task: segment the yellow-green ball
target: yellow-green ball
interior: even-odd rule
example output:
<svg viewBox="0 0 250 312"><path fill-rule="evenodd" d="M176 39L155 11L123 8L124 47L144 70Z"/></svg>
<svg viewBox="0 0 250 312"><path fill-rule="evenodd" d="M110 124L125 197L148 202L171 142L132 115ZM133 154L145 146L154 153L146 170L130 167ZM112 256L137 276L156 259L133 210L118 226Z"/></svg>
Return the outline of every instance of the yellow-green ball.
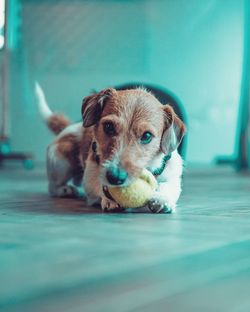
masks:
<svg viewBox="0 0 250 312"><path fill-rule="evenodd" d="M136 208L144 206L152 197L157 188L157 182L154 176L146 169L144 169L141 174L140 177L128 186L124 187L108 187L109 192L113 198L121 207L126 208Z"/></svg>

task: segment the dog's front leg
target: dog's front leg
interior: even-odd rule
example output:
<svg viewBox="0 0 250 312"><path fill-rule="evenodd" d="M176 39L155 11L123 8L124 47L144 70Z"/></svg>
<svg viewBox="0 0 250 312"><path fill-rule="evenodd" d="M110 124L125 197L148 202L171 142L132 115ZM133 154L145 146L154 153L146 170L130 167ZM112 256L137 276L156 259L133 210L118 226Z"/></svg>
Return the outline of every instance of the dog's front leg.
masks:
<svg viewBox="0 0 250 312"><path fill-rule="evenodd" d="M93 194L93 189L91 193L86 193L87 197L87 201L89 205L91 205L95 203L100 203L101 205L102 211L106 212L119 211L123 210L118 203L117 203L113 200L106 197L106 196L103 192L100 185L98 188L98 192L95 193L97 194Z"/></svg>
<svg viewBox="0 0 250 312"><path fill-rule="evenodd" d="M108 197L104 194L103 187L99 178L100 174L100 168L97 164L90 160L90 156L86 163L83 180L83 187L84 187L88 205L97 204L95 203L101 204L101 207L103 211L112 211L121 210L121 207L116 202L111 199L107 198Z"/></svg>
<svg viewBox="0 0 250 312"><path fill-rule="evenodd" d="M158 189L155 193L152 199L150 200L149 201L147 205L152 212L157 213L170 213L174 211L175 211L177 201L178 201L181 191L181 179L177 179L171 181L159 183Z"/></svg>

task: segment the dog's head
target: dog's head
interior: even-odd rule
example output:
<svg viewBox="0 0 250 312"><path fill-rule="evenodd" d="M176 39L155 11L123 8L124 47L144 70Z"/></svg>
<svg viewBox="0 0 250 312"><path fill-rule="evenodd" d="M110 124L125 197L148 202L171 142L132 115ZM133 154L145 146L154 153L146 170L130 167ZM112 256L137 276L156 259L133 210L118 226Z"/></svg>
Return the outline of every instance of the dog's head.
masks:
<svg viewBox="0 0 250 312"><path fill-rule="evenodd" d="M128 184L139 175L142 169L147 167L157 154L162 153L169 154L176 149L181 141L185 131L185 127L183 123L176 115L171 106L167 105L163 105L150 93L142 89L128 90L119 91L109 88L98 93L84 98L82 107L83 127L89 127L93 126L96 152L98 155L98 160L102 169L102 183L108 185L124 185Z"/></svg>

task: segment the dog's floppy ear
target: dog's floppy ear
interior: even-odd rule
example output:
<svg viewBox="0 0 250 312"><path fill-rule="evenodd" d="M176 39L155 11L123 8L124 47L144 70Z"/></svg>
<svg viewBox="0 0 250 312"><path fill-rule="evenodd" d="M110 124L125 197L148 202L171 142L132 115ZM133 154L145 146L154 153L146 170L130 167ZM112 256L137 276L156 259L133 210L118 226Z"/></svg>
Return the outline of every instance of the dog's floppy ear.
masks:
<svg viewBox="0 0 250 312"><path fill-rule="evenodd" d="M185 133L186 129L185 125L184 124L181 120L176 114L173 109L170 105L164 105L163 107L165 122L165 129L164 129L161 141L161 150L167 155L174 151L179 145Z"/></svg>
<svg viewBox="0 0 250 312"><path fill-rule="evenodd" d="M81 109L83 122L83 127L89 127L97 123L100 118L104 108L106 102L108 98L112 97L112 96L115 91L114 89L110 88L103 90L96 94L91 95L84 98L82 104L82 111Z"/></svg>

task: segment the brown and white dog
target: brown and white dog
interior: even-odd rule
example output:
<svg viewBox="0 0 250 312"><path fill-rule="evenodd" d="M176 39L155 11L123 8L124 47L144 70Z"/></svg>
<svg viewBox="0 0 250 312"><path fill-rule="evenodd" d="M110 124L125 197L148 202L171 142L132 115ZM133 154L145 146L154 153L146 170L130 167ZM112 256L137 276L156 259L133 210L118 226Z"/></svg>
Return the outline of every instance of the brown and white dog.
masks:
<svg viewBox="0 0 250 312"><path fill-rule="evenodd" d="M49 192L51 196L62 197L77 196L77 188L82 182L89 204L100 203L103 210L112 210L120 208L118 204L106 196L103 186L126 186L138 177L143 168L147 168L156 176L158 183L158 189L155 193L153 198L149 201L148 206L153 212L157 212L174 210L181 191L182 160L176 149L181 141L185 131L185 126L169 105L163 105L150 93L143 89L127 90L120 91L110 88L84 98L82 106L82 114L83 122L70 125L69 121L61 115L52 113L47 104L42 90L37 83L36 88L40 111L48 126L57 136L52 144L47 149L47 170L49 186Z"/></svg>

